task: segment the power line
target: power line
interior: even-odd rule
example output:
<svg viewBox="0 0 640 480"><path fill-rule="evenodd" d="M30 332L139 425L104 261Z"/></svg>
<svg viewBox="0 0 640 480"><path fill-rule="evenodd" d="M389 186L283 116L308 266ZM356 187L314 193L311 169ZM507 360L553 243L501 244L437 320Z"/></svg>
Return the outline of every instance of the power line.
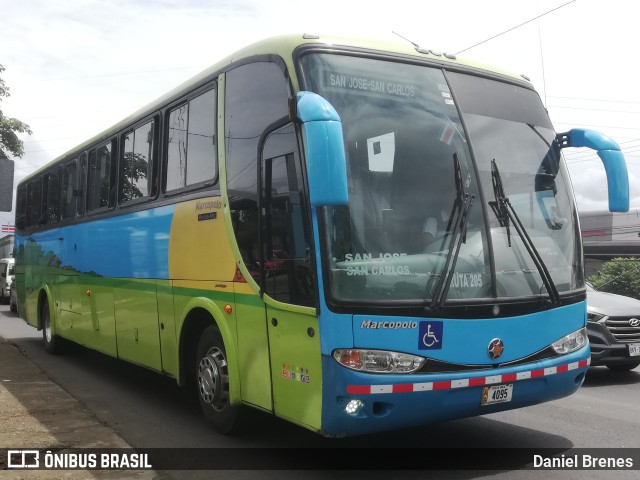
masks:
<svg viewBox="0 0 640 480"><path fill-rule="evenodd" d="M555 96L549 95L548 98L552 98L572 100L588 101L605 102L615 103L636 104L640 104L640 101L615 100L605 99L585 98L577 97Z"/></svg>
<svg viewBox="0 0 640 480"><path fill-rule="evenodd" d="M566 152L565 151L564 156L567 162L576 160L591 159L597 159L595 150L590 150L588 151ZM619 144L621 147L621 152L626 155L632 153L639 152L638 148L640 148L640 144L625 145L632 142L636 142L639 140L635 139L627 142L620 142Z"/></svg>
<svg viewBox="0 0 640 480"><path fill-rule="evenodd" d="M581 126L590 127L606 128L617 129L632 130L636 130L640 131L640 127L623 127L607 125L582 124L580 124ZM561 122L553 121L554 125L576 125L576 122L570 122L572 123L565 122Z"/></svg>
<svg viewBox="0 0 640 480"><path fill-rule="evenodd" d="M34 80L22 82L23 85L46 82L49 83L60 81L95 78L99 78L145 74L153 74L163 72L185 70L193 70L201 67L191 66L187 66L183 67L179 67L158 69L146 70L133 70L121 72L109 73L103 73L65 77L51 78L41 78Z"/></svg>
<svg viewBox="0 0 640 480"><path fill-rule="evenodd" d="M604 109L584 107L565 106L559 105L547 105L548 108L570 109L577 110L583 110L603 112L629 113L632 114L640 114L640 111L636 110L636 111L623 110L615 109Z"/></svg>
<svg viewBox="0 0 640 480"><path fill-rule="evenodd" d="M106 111L118 111L116 112L124 111L128 112L142 107L139 104L134 106L115 106L108 108L100 108L95 110L83 111L65 111L65 113L61 113L53 115L47 115L33 116L27 117L29 121L40 119L47 119L65 117L74 117L80 115L85 115L97 113L102 113Z"/></svg>
<svg viewBox="0 0 640 480"><path fill-rule="evenodd" d="M559 9L565 6L575 2L577 0L572 0L568 2L555 8L537 16L518 25L498 34L491 37L478 43L464 49L456 53L455 55L459 55L459 54L485 43L500 36L510 32L522 26L542 17Z"/></svg>

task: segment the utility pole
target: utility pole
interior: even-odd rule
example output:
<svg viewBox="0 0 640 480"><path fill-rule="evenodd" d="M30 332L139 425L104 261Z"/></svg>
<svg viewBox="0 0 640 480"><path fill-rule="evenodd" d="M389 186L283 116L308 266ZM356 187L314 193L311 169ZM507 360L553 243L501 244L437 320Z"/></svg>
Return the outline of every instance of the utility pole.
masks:
<svg viewBox="0 0 640 480"><path fill-rule="evenodd" d="M0 211L8 212L12 211L13 190L15 162L7 158L0 149Z"/></svg>

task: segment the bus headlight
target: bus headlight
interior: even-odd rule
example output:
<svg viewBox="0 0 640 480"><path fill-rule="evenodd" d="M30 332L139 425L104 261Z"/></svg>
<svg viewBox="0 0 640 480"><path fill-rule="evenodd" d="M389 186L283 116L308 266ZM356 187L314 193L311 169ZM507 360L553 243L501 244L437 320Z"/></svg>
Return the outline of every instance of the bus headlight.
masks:
<svg viewBox="0 0 640 480"><path fill-rule="evenodd" d="M553 343L552 346L556 353L561 354L565 354L570 353L581 348L587 344L588 339L586 330L584 327L568 335Z"/></svg>
<svg viewBox="0 0 640 480"><path fill-rule="evenodd" d="M424 363L426 359L422 357L404 353L390 351L357 349L338 349L333 352L333 357L337 362L346 367L355 370L372 373L411 373L419 369Z"/></svg>

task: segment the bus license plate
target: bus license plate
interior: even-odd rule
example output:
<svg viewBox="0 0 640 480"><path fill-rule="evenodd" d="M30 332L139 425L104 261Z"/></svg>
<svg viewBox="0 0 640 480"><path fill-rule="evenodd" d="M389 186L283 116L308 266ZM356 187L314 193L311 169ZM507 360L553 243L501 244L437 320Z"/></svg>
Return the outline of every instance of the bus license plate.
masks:
<svg viewBox="0 0 640 480"><path fill-rule="evenodd" d="M483 389L482 402L482 406L490 405L500 403L510 402L512 399L513 388L513 384L501 384L503 385L485 386Z"/></svg>
<svg viewBox="0 0 640 480"><path fill-rule="evenodd" d="M632 356L640 356L640 343L633 343L635 344L630 344L628 345L629 351L629 355Z"/></svg>

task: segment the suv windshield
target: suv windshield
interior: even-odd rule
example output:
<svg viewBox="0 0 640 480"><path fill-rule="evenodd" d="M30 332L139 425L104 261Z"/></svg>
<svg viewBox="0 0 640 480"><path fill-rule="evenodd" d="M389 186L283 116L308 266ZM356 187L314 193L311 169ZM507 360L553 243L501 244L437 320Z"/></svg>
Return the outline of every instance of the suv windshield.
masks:
<svg viewBox="0 0 640 480"><path fill-rule="evenodd" d="M523 87L426 66L336 54L314 53L301 57L306 87L328 99L342 119L347 161L349 206L324 208L322 216L327 277L332 302L373 304L391 300L430 304L447 269L452 247L456 258L445 299L484 299L499 296L527 296L547 294L539 272L519 236L508 233L488 203L494 200L490 162L495 159L500 167L504 190L549 270L559 292L576 288L581 264L575 211L565 170L559 167L559 153L553 146L555 135L537 93ZM455 227L462 184L464 193L475 200L462 227ZM463 229L463 242L453 241Z"/></svg>

